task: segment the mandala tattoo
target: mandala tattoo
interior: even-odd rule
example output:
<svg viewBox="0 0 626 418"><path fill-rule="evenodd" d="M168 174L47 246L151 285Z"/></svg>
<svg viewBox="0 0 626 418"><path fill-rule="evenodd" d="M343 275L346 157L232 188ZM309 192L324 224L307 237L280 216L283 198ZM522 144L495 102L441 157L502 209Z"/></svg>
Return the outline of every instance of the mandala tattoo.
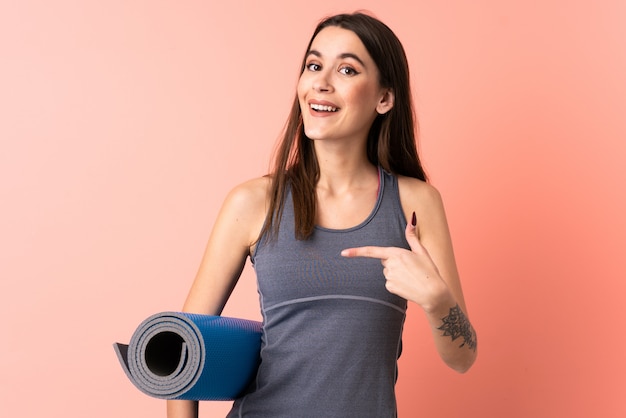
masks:
<svg viewBox="0 0 626 418"><path fill-rule="evenodd" d="M451 308L448 316L442 318L443 325L437 328L443 332L443 336L450 336L453 341L460 337L463 338L463 342L459 347L467 346L469 348L475 351L477 346L476 334L468 319L460 308L458 304L455 307Z"/></svg>

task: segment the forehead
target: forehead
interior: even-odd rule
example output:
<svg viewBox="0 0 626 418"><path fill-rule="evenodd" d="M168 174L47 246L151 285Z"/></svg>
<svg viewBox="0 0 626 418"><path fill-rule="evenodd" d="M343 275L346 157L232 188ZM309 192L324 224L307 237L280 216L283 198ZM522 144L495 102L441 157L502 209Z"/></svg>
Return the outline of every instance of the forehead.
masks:
<svg viewBox="0 0 626 418"><path fill-rule="evenodd" d="M325 56L334 57L338 57L343 54L350 53L355 54L362 59L360 60L372 62L372 58L370 56L361 40L353 31L335 26L330 26L321 30L315 37L311 45L310 50L314 50Z"/></svg>

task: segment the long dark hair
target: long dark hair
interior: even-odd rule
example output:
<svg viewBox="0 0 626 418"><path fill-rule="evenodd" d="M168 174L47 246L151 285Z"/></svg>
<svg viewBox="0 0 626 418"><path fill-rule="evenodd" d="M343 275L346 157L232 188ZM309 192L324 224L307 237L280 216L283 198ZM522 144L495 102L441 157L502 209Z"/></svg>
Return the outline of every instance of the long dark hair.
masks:
<svg viewBox="0 0 626 418"><path fill-rule="evenodd" d="M427 177L420 162L416 147L417 124L414 112L411 95L408 64L403 46L389 27L374 17L359 12L352 14L341 14L329 17L321 21L316 28L310 40L301 65L301 73L304 72L306 56L314 39L321 30L331 25L352 31L358 36L375 63L379 71L381 87L392 89L395 98L393 108L383 115L378 115L370 129L367 141L367 155L370 162L393 174L408 176L427 181ZM309 238L315 226L316 200L315 188L319 177L319 166L311 140L305 135L302 116L298 98L296 93L289 117L274 156L272 170L270 174L272 179L269 209L260 237L269 232L270 237L276 237L283 210L287 187L291 188L294 207L296 238L300 240Z"/></svg>

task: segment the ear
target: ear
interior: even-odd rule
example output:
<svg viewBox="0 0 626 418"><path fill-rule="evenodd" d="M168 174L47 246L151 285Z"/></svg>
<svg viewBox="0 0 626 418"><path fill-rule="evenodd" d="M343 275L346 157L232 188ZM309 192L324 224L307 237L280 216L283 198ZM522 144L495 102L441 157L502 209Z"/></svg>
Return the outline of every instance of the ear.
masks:
<svg viewBox="0 0 626 418"><path fill-rule="evenodd" d="M376 108L377 113L382 115L386 113L393 108L394 104L395 96L391 89L384 89L383 93L384 93L379 102Z"/></svg>

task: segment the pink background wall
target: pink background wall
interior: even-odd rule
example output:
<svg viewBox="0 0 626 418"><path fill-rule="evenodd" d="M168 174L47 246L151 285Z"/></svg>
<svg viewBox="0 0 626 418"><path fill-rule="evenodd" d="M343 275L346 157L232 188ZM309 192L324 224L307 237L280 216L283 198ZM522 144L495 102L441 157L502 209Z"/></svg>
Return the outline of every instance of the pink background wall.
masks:
<svg viewBox="0 0 626 418"><path fill-rule="evenodd" d="M328 13L369 9L391 26L404 43L410 60L422 132L421 150L433 182L444 194L471 317L479 333L479 358L471 372L461 376L447 370L437 358L418 308L410 309L398 388L401 417L626 417L625 321L624 316L626 212L626 2L618 1L378 1L267 2L22 0L0 2L0 316L0 415L4 417L162 417L164 402L141 395L124 376L110 344L128 340L140 320L157 311L180 309L221 201L232 185L265 172L272 147L288 111L303 50L317 20ZM253 272L248 267L225 314L259 318ZM204 417L224 415L227 403L203 403Z"/></svg>

